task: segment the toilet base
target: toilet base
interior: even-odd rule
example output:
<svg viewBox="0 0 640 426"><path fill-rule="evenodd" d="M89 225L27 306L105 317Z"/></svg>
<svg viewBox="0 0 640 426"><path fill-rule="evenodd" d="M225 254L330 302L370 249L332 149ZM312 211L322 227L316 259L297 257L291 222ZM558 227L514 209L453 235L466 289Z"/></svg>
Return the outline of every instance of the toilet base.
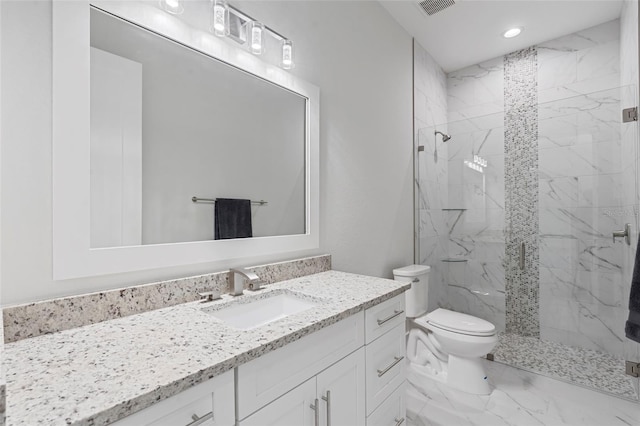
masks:
<svg viewBox="0 0 640 426"><path fill-rule="evenodd" d="M487 395L491 394L492 390L488 382L487 378L481 358L461 358L450 354L444 371L435 371L430 368L410 362L407 363L407 380L415 387L425 394L428 392L430 381L435 381L446 385L457 390L476 395Z"/></svg>
<svg viewBox="0 0 640 426"><path fill-rule="evenodd" d="M447 371L435 371L425 366L416 364L411 362L407 362L407 368L406 373L407 381L422 393L426 395L428 393L433 381L447 385Z"/></svg>
<svg viewBox="0 0 640 426"><path fill-rule="evenodd" d="M453 388L469 393L477 395L489 395L491 392L491 388L488 382L482 361L482 358L464 358L449 354L448 367L447 384Z"/></svg>

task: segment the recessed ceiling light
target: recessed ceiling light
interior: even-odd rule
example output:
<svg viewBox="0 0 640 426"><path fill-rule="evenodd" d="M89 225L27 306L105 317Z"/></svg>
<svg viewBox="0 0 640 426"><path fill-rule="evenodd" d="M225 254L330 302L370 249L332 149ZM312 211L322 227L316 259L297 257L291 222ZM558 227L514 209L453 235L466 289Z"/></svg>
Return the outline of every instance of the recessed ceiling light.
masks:
<svg viewBox="0 0 640 426"><path fill-rule="evenodd" d="M503 33L503 37L508 38L512 38L517 36L521 33L523 28L521 27L516 27L509 29Z"/></svg>

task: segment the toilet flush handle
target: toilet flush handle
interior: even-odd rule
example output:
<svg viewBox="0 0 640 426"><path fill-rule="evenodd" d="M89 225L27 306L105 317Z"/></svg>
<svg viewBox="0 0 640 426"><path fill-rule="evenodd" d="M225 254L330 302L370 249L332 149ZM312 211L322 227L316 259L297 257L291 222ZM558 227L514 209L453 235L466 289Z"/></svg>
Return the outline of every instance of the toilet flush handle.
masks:
<svg viewBox="0 0 640 426"><path fill-rule="evenodd" d="M418 283L420 280L417 278L415 278L411 281L414 283Z"/></svg>

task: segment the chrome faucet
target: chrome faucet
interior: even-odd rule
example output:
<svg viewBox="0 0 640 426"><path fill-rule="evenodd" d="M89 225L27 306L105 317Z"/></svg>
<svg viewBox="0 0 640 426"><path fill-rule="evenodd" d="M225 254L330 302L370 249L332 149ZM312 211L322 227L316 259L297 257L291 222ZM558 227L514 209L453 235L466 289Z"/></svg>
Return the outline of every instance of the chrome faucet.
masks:
<svg viewBox="0 0 640 426"><path fill-rule="evenodd" d="M229 270L229 282L231 291L231 295L235 296L239 296L243 294L244 284L245 279L248 281L250 290L255 291L259 290L262 284L258 276L254 272L250 271L245 268L233 268Z"/></svg>

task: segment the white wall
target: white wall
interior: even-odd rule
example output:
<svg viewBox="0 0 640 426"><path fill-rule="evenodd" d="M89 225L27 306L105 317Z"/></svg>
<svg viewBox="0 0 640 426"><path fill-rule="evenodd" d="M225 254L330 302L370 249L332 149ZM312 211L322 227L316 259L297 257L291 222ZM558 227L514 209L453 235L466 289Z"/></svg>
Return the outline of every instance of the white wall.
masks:
<svg viewBox="0 0 640 426"><path fill-rule="evenodd" d="M320 135L321 189L321 248L311 252L294 253L290 257L326 252L332 254L334 269L391 278L391 269L413 262L412 125L411 39L377 2L266 2L235 2L236 6L288 36L296 43L296 75L321 87ZM279 259L266 257L240 260L233 263L214 262L192 266L74 280L52 281L51 98L51 4L44 1L3 1L0 31L2 59L1 77L2 143L2 281L3 305L8 305L224 269L241 264L254 264Z"/></svg>

